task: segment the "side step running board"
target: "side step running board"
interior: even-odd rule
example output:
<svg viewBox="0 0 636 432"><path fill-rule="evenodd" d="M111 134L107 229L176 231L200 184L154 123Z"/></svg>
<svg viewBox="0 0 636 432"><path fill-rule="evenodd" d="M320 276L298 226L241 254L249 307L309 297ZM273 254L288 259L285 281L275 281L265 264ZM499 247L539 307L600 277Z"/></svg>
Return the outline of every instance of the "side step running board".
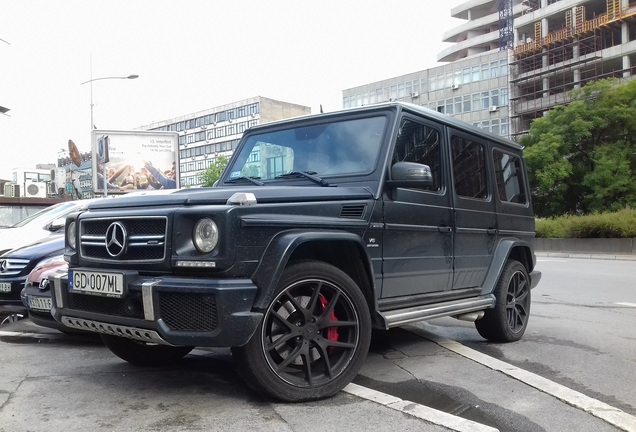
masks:
<svg viewBox="0 0 636 432"><path fill-rule="evenodd" d="M447 316L453 316L482 310L494 307L496 300L492 293L487 295L473 298L457 300L441 303L431 304L380 312L378 313L384 320L386 329L403 325L408 323Z"/></svg>

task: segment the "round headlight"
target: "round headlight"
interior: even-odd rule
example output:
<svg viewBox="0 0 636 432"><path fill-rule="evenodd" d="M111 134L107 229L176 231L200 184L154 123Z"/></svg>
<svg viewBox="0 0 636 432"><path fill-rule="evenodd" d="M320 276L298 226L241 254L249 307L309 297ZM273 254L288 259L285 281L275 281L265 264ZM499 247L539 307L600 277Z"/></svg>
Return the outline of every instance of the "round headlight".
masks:
<svg viewBox="0 0 636 432"><path fill-rule="evenodd" d="M76 249L76 238L75 233L76 221L71 221L66 228L66 237L68 245L74 250Z"/></svg>
<svg viewBox="0 0 636 432"><path fill-rule="evenodd" d="M203 218L197 222L194 228L193 239L197 250L203 253L209 253L215 248L218 243L218 228L214 221L208 218Z"/></svg>

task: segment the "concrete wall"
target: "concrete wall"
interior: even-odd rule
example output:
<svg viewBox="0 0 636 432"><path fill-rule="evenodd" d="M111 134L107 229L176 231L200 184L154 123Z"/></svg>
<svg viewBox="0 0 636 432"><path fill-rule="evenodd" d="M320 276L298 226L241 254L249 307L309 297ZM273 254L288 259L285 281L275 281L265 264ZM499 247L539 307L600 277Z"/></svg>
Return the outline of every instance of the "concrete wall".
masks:
<svg viewBox="0 0 636 432"><path fill-rule="evenodd" d="M535 248L537 252L559 252L578 253L601 254L636 254L636 239L625 239L621 238L605 239L555 239L535 238Z"/></svg>

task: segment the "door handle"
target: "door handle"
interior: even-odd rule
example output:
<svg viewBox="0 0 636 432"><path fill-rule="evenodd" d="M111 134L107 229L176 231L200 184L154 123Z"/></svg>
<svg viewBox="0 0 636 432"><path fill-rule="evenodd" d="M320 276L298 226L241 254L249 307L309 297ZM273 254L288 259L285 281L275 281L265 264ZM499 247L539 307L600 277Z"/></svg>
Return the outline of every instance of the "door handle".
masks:
<svg viewBox="0 0 636 432"><path fill-rule="evenodd" d="M452 231L452 227L443 226L439 226L438 229L439 232L442 233L451 233Z"/></svg>
<svg viewBox="0 0 636 432"><path fill-rule="evenodd" d="M498 234L498 230L494 228L489 228L488 227L487 232L490 235L494 235Z"/></svg>

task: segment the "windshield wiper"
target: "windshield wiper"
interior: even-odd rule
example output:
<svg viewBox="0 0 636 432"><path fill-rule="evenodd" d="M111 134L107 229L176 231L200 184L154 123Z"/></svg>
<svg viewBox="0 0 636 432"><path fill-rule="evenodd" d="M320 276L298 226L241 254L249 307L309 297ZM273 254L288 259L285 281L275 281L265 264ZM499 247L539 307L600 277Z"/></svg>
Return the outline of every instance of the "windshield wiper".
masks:
<svg viewBox="0 0 636 432"><path fill-rule="evenodd" d="M298 171L293 171L288 173L282 174L275 177L277 179L286 179L304 177L309 179L322 186L332 186L328 182L321 178L315 175L318 173L311 171L304 171L306 172Z"/></svg>
<svg viewBox="0 0 636 432"><path fill-rule="evenodd" d="M259 182L260 177L254 177L240 176L242 177L237 177L230 180L228 180L224 183L234 183L240 181L244 181L246 180L256 185L260 186L264 186L266 184L260 181Z"/></svg>

